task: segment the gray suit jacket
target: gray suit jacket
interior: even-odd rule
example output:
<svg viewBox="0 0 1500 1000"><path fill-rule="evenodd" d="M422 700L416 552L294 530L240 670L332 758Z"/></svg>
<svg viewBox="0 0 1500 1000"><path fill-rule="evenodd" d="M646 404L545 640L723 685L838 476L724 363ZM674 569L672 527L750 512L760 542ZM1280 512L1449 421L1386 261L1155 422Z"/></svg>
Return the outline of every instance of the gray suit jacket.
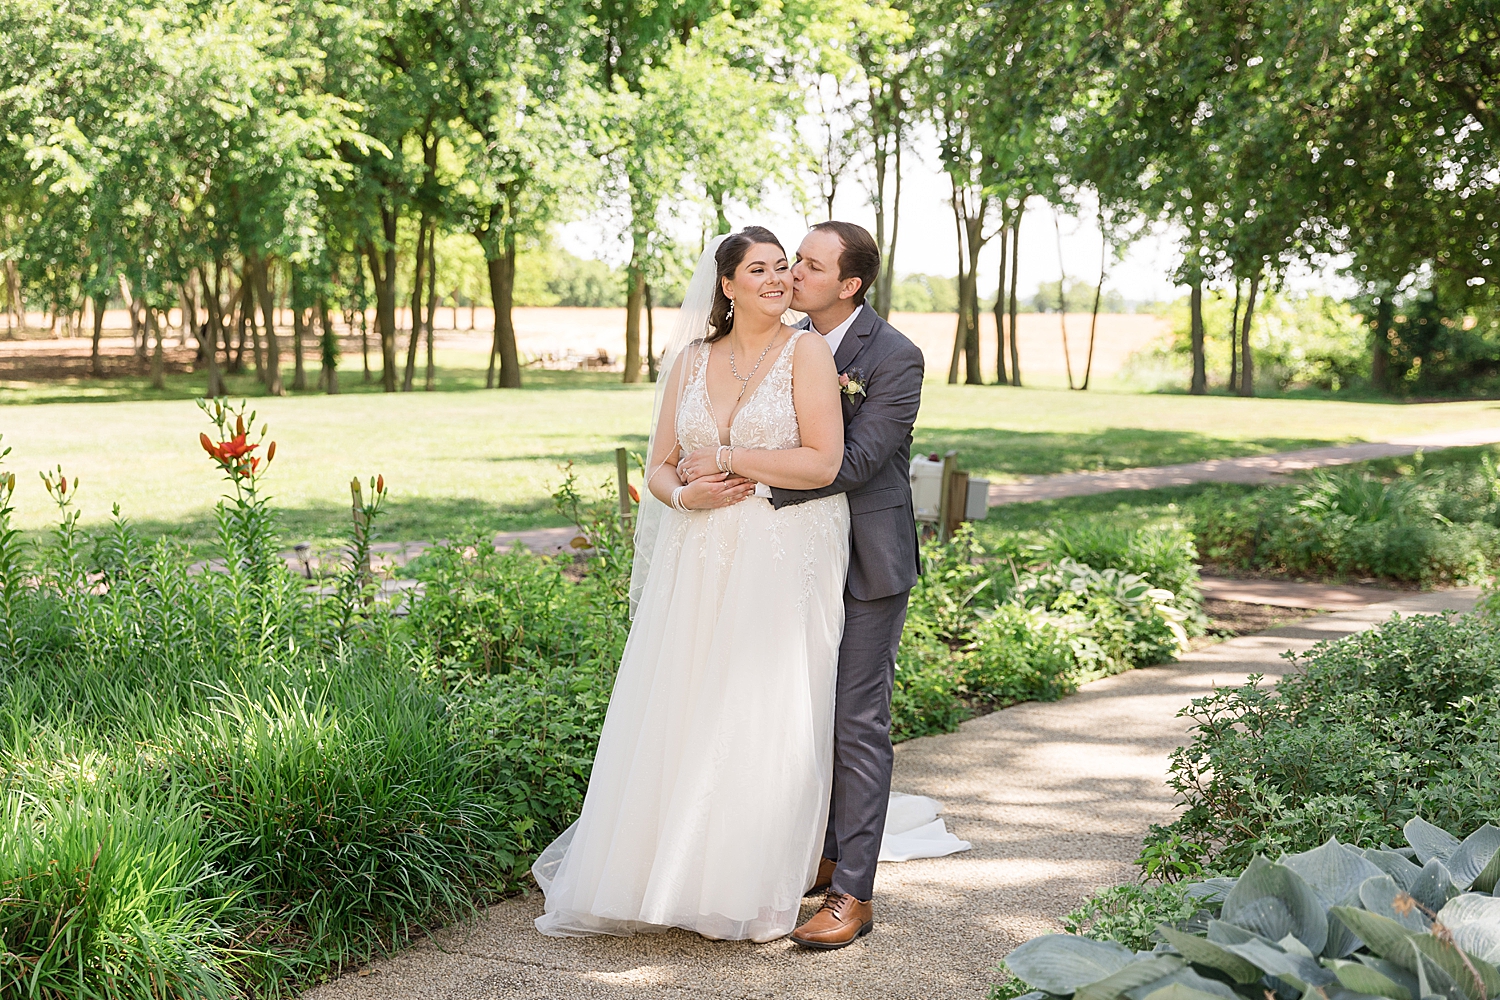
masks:
<svg viewBox="0 0 1500 1000"><path fill-rule="evenodd" d="M854 598L868 601L903 593L916 583L920 570L909 474L911 434L919 407L925 361L919 348L877 314L868 302L845 335L834 358L840 375L861 375L867 392L862 396L841 396L845 428L845 452L842 466L833 484L818 490L771 489L774 508L847 492L852 522L851 553L847 589Z"/></svg>

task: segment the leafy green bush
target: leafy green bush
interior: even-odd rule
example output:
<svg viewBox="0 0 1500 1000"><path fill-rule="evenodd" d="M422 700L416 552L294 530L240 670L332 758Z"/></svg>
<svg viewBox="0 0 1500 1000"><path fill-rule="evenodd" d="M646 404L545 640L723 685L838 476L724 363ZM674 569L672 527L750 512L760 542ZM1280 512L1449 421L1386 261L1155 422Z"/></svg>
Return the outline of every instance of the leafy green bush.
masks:
<svg viewBox="0 0 1500 1000"><path fill-rule="evenodd" d="M1487 454L1476 464L1417 470L1408 475L1378 477L1365 470L1317 470L1299 485L1264 489L1241 495L1212 489L1187 502L1201 552L1212 562L1242 569L1324 577L1368 576L1430 585L1485 580L1500 564L1500 476Z"/></svg>
<svg viewBox="0 0 1500 1000"><path fill-rule="evenodd" d="M1066 932L1102 941L1114 941L1134 950L1150 950L1156 942L1156 927L1163 922L1175 926L1188 921L1199 909L1198 903L1187 895L1187 886L1180 883L1130 884L1105 888L1092 895L1081 905L1062 919Z"/></svg>
<svg viewBox="0 0 1500 1000"><path fill-rule="evenodd" d="M246 436L255 415L216 404L209 408L219 439L202 442L232 486L219 515L222 556L206 568L169 542L145 543L122 517L95 535L79 529L72 502L79 486L59 471L48 481L61 523L31 559L9 533L10 474L0 477L0 882L7 890L0 911L0 993L61 996L272 995L396 943L427 923L448 920L517 885L533 856L578 814L628 625L629 534L610 497L588 504L570 474L554 499L588 539L588 560L497 552L483 541L436 547L407 568L415 584L396 605L383 602L367 556L386 490L378 476L358 501L346 563L329 583L299 579L277 557L276 518L259 485L272 452ZM1129 569L1040 560L1015 537L986 551L966 532L949 544L925 547L928 572L912 599L893 701L896 739L949 730L978 708L1062 694L1092 676L1170 655L1180 634L1178 605ZM1174 565L1159 542L1120 538L1114 557Z"/></svg>
<svg viewBox="0 0 1500 1000"><path fill-rule="evenodd" d="M352 565L330 589L294 577L276 557L275 517L256 490L265 464L252 465L241 412L214 412L223 441L204 446L233 481L232 498L219 513L225 558L205 571L169 543L146 545L123 519L93 537L78 529L70 507L78 484L56 474L51 485L63 522L33 560L18 554L0 589L0 878L7 900L0 908L0 995L121 996L272 994L400 941L428 922L450 920L518 883L536 850L576 815L625 631L618 556L597 558L580 579L573 563L456 545L430 554L404 621L373 601L375 585L359 564L365 544L351 544ZM618 522L597 528L600 552L617 552ZM362 516L378 515L385 484L377 480ZM480 630L496 626L506 643L487 652ZM0 497L0 531L4 531L10 479Z"/></svg>
<svg viewBox="0 0 1500 1000"><path fill-rule="evenodd" d="M1500 989L1500 914L1492 894L1500 877L1500 829L1486 823L1463 840L1415 816L1404 825L1405 847L1359 849L1332 839L1311 851L1283 855L1274 863L1257 854L1239 875L1188 885L1171 900L1137 892L1115 894L1129 916L1118 925L1128 941L1063 934L1041 936L1015 949L1004 961L1008 971L1034 988L1033 998L1076 996L1077 1000L1226 1000L1293 991L1303 996L1443 997L1447 1000L1486 1000ZM1161 915L1148 936L1140 936L1140 923ZM1196 911L1183 919L1188 904Z"/></svg>
<svg viewBox="0 0 1500 1000"><path fill-rule="evenodd" d="M1148 540L1132 539L1128 531L1107 537L1111 559L1128 565L1131 557L1165 567L1192 597L1185 601L1134 573L1112 567L1099 570L1064 556L1054 563L1036 559L1049 548L1023 545L1019 537L1004 538L989 550L965 527L948 544L930 541L923 546L924 573L912 593L898 658L892 707L894 739L951 731L976 710L996 708L1030 699L1056 699L1090 680L1136 666L1168 661L1185 645L1186 625L1199 616L1191 540L1185 533L1152 531ZM1056 534L1052 553L1068 543Z"/></svg>
<svg viewBox="0 0 1500 1000"><path fill-rule="evenodd" d="M1257 853L1273 856L1314 846L1332 836L1357 845L1394 842L1406 817L1419 813L1449 828L1471 828L1500 817L1500 647L1500 623L1490 616L1393 618L1374 630L1316 647L1270 690L1253 681L1197 699L1183 713L1194 722L1192 743L1174 752L1170 782L1187 807L1179 819L1148 836L1148 844L1174 836L1209 848L1210 867L1222 870L1243 867Z"/></svg>

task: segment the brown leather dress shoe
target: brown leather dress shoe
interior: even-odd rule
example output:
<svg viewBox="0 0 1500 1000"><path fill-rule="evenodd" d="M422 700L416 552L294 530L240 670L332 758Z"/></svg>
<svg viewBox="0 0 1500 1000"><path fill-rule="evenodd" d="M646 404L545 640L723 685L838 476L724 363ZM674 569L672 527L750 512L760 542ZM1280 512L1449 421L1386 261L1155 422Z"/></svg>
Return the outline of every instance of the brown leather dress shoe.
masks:
<svg viewBox="0 0 1500 1000"><path fill-rule="evenodd" d="M820 950L835 950L850 944L873 929L873 907L870 901L860 901L847 894L829 892L822 906L811 918L795 930L791 936L794 943L805 948Z"/></svg>
<svg viewBox="0 0 1500 1000"><path fill-rule="evenodd" d="M827 858L822 858L819 864L815 882L804 894L805 896L823 892L829 888L836 868L836 862Z"/></svg>

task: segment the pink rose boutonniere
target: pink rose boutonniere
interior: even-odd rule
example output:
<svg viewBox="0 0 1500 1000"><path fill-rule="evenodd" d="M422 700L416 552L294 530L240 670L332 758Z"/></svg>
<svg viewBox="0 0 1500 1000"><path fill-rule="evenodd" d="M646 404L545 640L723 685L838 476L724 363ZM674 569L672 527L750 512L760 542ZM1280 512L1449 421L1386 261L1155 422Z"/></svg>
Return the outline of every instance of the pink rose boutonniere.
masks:
<svg viewBox="0 0 1500 1000"><path fill-rule="evenodd" d="M860 369L855 368L839 375L838 380L842 394L852 398L866 394L866 386L864 374Z"/></svg>

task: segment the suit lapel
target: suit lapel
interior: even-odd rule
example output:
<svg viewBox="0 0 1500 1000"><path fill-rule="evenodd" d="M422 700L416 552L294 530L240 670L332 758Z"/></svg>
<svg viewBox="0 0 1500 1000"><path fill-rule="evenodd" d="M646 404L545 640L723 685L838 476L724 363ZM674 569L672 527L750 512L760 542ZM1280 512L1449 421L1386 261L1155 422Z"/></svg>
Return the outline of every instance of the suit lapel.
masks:
<svg viewBox="0 0 1500 1000"><path fill-rule="evenodd" d="M877 314L867 303L862 308L859 314L846 332L835 356L836 367L840 373L844 372L863 348L865 342L874 331Z"/></svg>

